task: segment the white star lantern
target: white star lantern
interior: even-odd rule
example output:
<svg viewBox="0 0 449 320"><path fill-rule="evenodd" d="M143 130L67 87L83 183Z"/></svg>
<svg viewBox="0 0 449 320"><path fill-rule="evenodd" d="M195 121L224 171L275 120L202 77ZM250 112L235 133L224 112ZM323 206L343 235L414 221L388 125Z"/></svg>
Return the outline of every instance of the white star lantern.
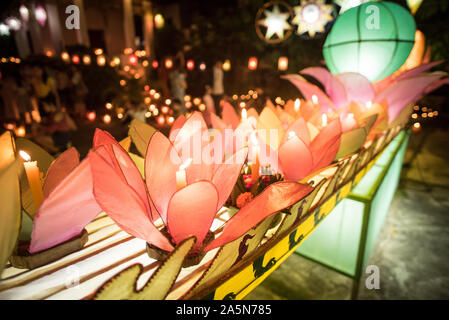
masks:
<svg viewBox="0 0 449 320"><path fill-rule="evenodd" d="M269 2L263 11L265 18L257 20L256 22L258 26L262 26L266 28L266 32L263 36L267 42L279 41L283 41L286 36L285 32L291 29L291 25L287 22L290 17L292 13L288 12L281 12L278 3L269 4ZM272 6L272 11L267 9Z"/></svg>
<svg viewBox="0 0 449 320"><path fill-rule="evenodd" d="M332 5L326 5L324 0L301 0L301 5L294 7L295 15L294 19L292 21L293 24L297 25L297 33L301 35L301 34L308 33L310 37L314 37L316 33L325 31L325 25L333 19L332 14L333 9Z"/></svg>
<svg viewBox="0 0 449 320"><path fill-rule="evenodd" d="M334 0L335 3L339 6L340 6L340 10L339 13L340 15L349 9L358 6L362 4L374 0Z"/></svg>

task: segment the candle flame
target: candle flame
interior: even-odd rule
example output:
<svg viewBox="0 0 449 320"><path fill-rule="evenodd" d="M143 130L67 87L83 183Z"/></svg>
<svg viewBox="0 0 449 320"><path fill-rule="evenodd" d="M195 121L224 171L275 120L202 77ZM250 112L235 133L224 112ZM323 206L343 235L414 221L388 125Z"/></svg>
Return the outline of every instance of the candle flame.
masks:
<svg viewBox="0 0 449 320"><path fill-rule="evenodd" d="M318 97L315 95L312 96L312 101L314 104L318 104Z"/></svg>
<svg viewBox="0 0 449 320"><path fill-rule="evenodd" d="M289 139L296 137L296 135L294 131L289 131Z"/></svg>
<svg viewBox="0 0 449 320"><path fill-rule="evenodd" d="M24 160L28 162L32 160L31 159L30 155L26 152L22 150L21 151L20 149L19 154Z"/></svg>
<svg viewBox="0 0 449 320"><path fill-rule="evenodd" d="M327 116L326 114L322 114L322 125L323 127L327 125L327 119L328 121Z"/></svg>
<svg viewBox="0 0 449 320"><path fill-rule="evenodd" d="M185 170L192 162L192 158L188 158L184 163L180 165L179 170Z"/></svg>
<svg viewBox="0 0 449 320"><path fill-rule="evenodd" d="M367 103L366 101L366 106L368 109L371 108L372 104L372 101L368 101Z"/></svg>
<svg viewBox="0 0 449 320"><path fill-rule="evenodd" d="M301 104L301 103L300 99L296 99L294 104L294 108L296 112L298 112L300 108Z"/></svg>

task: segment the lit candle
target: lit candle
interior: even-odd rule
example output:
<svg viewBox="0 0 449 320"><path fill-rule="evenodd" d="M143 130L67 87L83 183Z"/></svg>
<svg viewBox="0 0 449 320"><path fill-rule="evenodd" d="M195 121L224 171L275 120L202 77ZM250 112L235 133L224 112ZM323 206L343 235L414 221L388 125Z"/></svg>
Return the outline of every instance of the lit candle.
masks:
<svg viewBox="0 0 449 320"><path fill-rule="evenodd" d="M366 108L369 109L372 107L372 101L368 101L367 103L366 101Z"/></svg>
<svg viewBox="0 0 449 320"><path fill-rule="evenodd" d="M180 165L179 169L176 173L176 180L177 190L178 190L185 187L187 184L186 176L186 172L185 169L191 164L192 160L192 158L188 158L184 163Z"/></svg>
<svg viewBox="0 0 449 320"><path fill-rule="evenodd" d="M314 105L317 105L318 103L318 97L316 95L312 95L312 101Z"/></svg>
<svg viewBox="0 0 449 320"><path fill-rule="evenodd" d="M251 136L252 143L253 147L253 157L251 167L252 176L251 177L252 182L256 182L259 177L259 173L260 163L259 159L260 147L257 139L254 133Z"/></svg>
<svg viewBox="0 0 449 320"><path fill-rule="evenodd" d="M25 160L24 165L25 170L28 181L29 186L31 191L35 206L36 210L38 209L42 202L44 198L41 184L40 179L40 173L36 161L31 161L31 157L24 151L20 150L19 153L21 157Z"/></svg>
<svg viewBox="0 0 449 320"><path fill-rule="evenodd" d="M247 110L244 108L243 108L241 113L241 117L242 121L248 120L247 119Z"/></svg>

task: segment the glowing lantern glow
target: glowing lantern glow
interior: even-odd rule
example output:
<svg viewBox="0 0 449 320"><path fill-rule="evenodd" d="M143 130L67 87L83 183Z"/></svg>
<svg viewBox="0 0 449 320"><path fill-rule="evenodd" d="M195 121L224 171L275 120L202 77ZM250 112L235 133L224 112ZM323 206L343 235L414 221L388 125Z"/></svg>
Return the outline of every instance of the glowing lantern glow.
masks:
<svg viewBox="0 0 449 320"><path fill-rule="evenodd" d="M142 63L142 66L146 68L147 66L148 68L149 64L148 60L144 60Z"/></svg>
<svg viewBox="0 0 449 320"><path fill-rule="evenodd" d="M164 65L165 63L165 68L167 69L171 69L173 66L173 60L171 59L166 59Z"/></svg>
<svg viewBox="0 0 449 320"><path fill-rule="evenodd" d="M75 54L75 55L72 56L72 62L75 64L79 64L80 62L80 58L79 56Z"/></svg>
<svg viewBox="0 0 449 320"><path fill-rule="evenodd" d="M167 114L169 111L169 110L168 106L162 106L161 111L163 114Z"/></svg>
<svg viewBox="0 0 449 320"><path fill-rule="evenodd" d="M118 113L117 116L118 119L123 119L124 115L122 113Z"/></svg>
<svg viewBox="0 0 449 320"><path fill-rule="evenodd" d="M45 55L48 57L52 57L53 56L53 52L50 50L46 50Z"/></svg>
<svg viewBox="0 0 449 320"><path fill-rule="evenodd" d="M29 11L26 7L25 5L21 5L19 9L19 12L23 20L26 22L29 20Z"/></svg>
<svg viewBox="0 0 449 320"><path fill-rule="evenodd" d="M10 31L8 26L6 24L2 23L0 23L0 35L2 36L6 36L10 35Z"/></svg>
<svg viewBox="0 0 449 320"><path fill-rule="evenodd" d="M100 66L104 66L106 63L106 58L102 55L101 55L97 57L97 64Z"/></svg>
<svg viewBox="0 0 449 320"><path fill-rule="evenodd" d="M66 52L62 52L61 57L62 60L66 62L69 62L70 58L70 55Z"/></svg>
<svg viewBox="0 0 449 320"><path fill-rule="evenodd" d="M201 71L205 71L206 69L206 64L205 63L201 63L199 66L199 68Z"/></svg>
<svg viewBox="0 0 449 320"><path fill-rule="evenodd" d="M35 15L36 19L41 26L45 26L45 25L47 18L47 14L45 10L42 6L38 5L35 10Z"/></svg>
<svg viewBox="0 0 449 320"><path fill-rule="evenodd" d="M95 121L96 117L96 112L94 111L89 111L87 114L87 119L90 121Z"/></svg>
<svg viewBox="0 0 449 320"><path fill-rule="evenodd" d="M167 121L170 125L171 124L174 122L174 117L170 116L171 117L168 117Z"/></svg>
<svg viewBox="0 0 449 320"><path fill-rule="evenodd" d="M229 59L228 59L226 60L225 60L222 66L222 69L225 71L229 71L231 68L231 63Z"/></svg>
<svg viewBox="0 0 449 320"><path fill-rule="evenodd" d="M292 23L297 25L297 33L300 34L308 33L310 37L314 37L317 32L321 32L321 33L325 31L325 26L328 22L332 20L332 15L333 5L326 5L324 0L301 0L301 5L294 7L294 10L296 15L292 21Z"/></svg>
<svg viewBox="0 0 449 320"><path fill-rule="evenodd" d="M105 107L107 108L105 109L111 110L113 106L112 105L112 104L108 102L109 103L106 103Z"/></svg>
<svg viewBox="0 0 449 320"><path fill-rule="evenodd" d="M159 65L158 61L157 60L153 60L152 63L152 67L153 69L157 69Z"/></svg>
<svg viewBox="0 0 449 320"><path fill-rule="evenodd" d="M157 123L161 126L163 126L165 123L165 117L161 115L157 118Z"/></svg>
<svg viewBox="0 0 449 320"><path fill-rule="evenodd" d="M124 50L124 54L127 55L132 54L133 53L133 49L131 48L125 48Z"/></svg>
<svg viewBox="0 0 449 320"><path fill-rule="evenodd" d="M154 99L158 100L160 97L160 93L156 92L154 95Z"/></svg>
<svg viewBox="0 0 449 320"><path fill-rule="evenodd" d="M242 103L241 101L239 105L240 107L241 108L245 108L246 107L246 103L242 101Z"/></svg>
<svg viewBox="0 0 449 320"><path fill-rule="evenodd" d="M122 79L121 81L120 79L120 84L121 86L125 86L126 85L126 81Z"/></svg>
<svg viewBox="0 0 449 320"><path fill-rule="evenodd" d="M114 57L113 60L112 60L115 66L120 65L120 58L118 57Z"/></svg>
<svg viewBox="0 0 449 320"><path fill-rule="evenodd" d="M191 71L194 69L195 65L194 61L192 60L187 60L186 65L187 69Z"/></svg>
<svg viewBox="0 0 449 320"><path fill-rule="evenodd" d="M25 137L26 133L25 127L23 126L18 126L20 127L16 128L15 133L16 136L21 137Z"/></svg>
<svg viewBox="0 0 449 320"><path fill-rule="evenodd" d="M6 23L9 28L10 29L16 31L20 30L22 24L19 19L18 19L14 17L10 17L6 19Z"/></svg>
<svg viewBox="0 0 449 320"><path fill-rule="evenodd" d="M166 99L165 102L165 104L170 105L172 101L170 100L172 99Z"/></svg>
<svg viewBox="0 0 449 320"><path fill-rule="evenodd" d="M129 61L130 65L134 66L137 65L138 59L136 55L135 54L131 54L129 57Z"/></svg>
<svg viewBox="0 0 449 320"><path fill-rule="evenodd" d="M159 13L155 15L154 19L155 27L158 29L160 29L164 27L165 21L164 16L163 18L162 14Z"/></svg>
<svg viewBox="0 0 449 320"><path fill-rule="evenodd" d="M278 68L280 71L284 71L288 69L288 58L286 57L279 57L278 62Z"/></svg>
<svg viewBox="0 0 449 320"><path fill-rule="evenodd" d="M199 108L200 111L205 111L206 109L206 105L204 104L200 104L198 108Z"/></svg>
<svg viewBox="0 0 449 320"><path fill-rule="evenodd" d="M348 10L337 19L324 44L323 53L329 69L333 74L352 72L362 74L372 82L378 81L390 75L403 65L414 46L416 26L413 18L408 11L401 6L391 2L384 1L382 2L369 2Z"/></svg>
<svg viewBox="0 0 449 320"><path fill-rule="evenodd" d="M90 65L91 63L91 57L88 55L84 55L83 58L83 63L86 65Z"/></svg>
<svg viewBox="0 0 449 320"><path fill-rule="evenodd" d="M98 48L94 50L95 55L98 55L96 56L101 55L103 54L103 49L99 48Z"/></svg>
<svg viewBox="0 0 449 320"><path fill-rule="evenodd" d="M258 61L256 57L251 57L248 62L248 68L251 70L256 70L258 65Z"/></svg>
<svg viewBox="0 0 449 320"><path fill-rule="evenodd" d="M197 97L193 99L193 101L194 105L198 106L201 102L201 99Z"/></svg>
<svg viewBox="0 0 449 320"><path fill-rule="evenodd" d="M290 12L281 13L279 5L275 4L273 7L272 11L266 9L262 11L266 17L257 21L257 24L263 26L267 29L264 37L268 42L272 39L275 34L279 40L284 40L284 35L286 30L290 30L292 28L288 22L290 16Z"/></svg>
<svg viewBox="0 0 449 320"><path fill-rule="evenodd" d="M111 116L109 114L105 114L103 117L103 122L106 124L110 124L112 119L111 120Z"/></svg>

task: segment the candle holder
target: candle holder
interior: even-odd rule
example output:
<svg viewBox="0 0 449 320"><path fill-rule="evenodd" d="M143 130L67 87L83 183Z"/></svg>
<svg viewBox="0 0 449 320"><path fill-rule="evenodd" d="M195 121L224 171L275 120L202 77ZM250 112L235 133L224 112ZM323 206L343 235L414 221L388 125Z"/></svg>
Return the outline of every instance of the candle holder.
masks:
<svg viewBox="0 0 449 320"><path fill-rule="evenodd" d="M84 246L88 239L88 233L84 228L83 231L77 236L51 248L31 254L27 251L31 241L19 241L18 245L10 260L11 265L16 268L27 269L34 269L50 263L79 250Z"/></svg>
<svg viewBox="0 0 449 320"><path fill-rule="evenodd" d="M207 253L203 249L216 238L213 232L209 231L204 239L202 246L196 250L192 250L186 257L183 262L182 267L190 267L199 264L205 255ZM161 249L151 244L147 243L146 245L146 249L148 256L156 260L161 261L165 260L170 253L170 252ZM159 231L168 238L171 243L175 246L169 233L168 232L166 227L165 227Z"/></svg>

